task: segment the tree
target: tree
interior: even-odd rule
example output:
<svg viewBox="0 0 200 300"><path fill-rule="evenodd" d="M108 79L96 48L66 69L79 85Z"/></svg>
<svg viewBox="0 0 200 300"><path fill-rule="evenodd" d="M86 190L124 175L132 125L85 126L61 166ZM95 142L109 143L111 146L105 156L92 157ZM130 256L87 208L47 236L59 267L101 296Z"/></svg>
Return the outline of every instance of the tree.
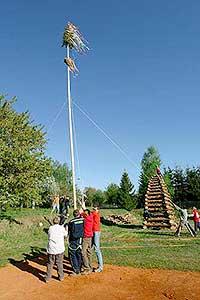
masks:
<svg viewBox="0 0 200 300"><path fill-rule="evenodd" d="M167 187L168 191L170 195L171 200L173 200L174 196L174 192L173 179L173 171L172 169L168 167L169 168L164 168L163 177L165 183Z"/></svg>
<svg viewBox="0 0 200 300"><path fill-rule="evenodd" d="M106 201L106 197L104 192L99 189L98 189L91 187L86 187L84 191L84 193L86 196L87 197L85 203L86 201L86 206L90 206L89 207L93 205L94 203L98 203L100 205L104 204Z"/></svg>
<svg viewBox="0 0 200 300"><path fill-rule="evenodd" d="M38 183L50 175L50 161L44 154L46 143L45 134L41 125L33 125L33 121L30 120L30 116L28 112L17 113L13 107L16 100L16 97L8 101L2 94L0 97L0 201L1 207L6 205L26 207L30 206L32 202L40 203L41 199L38 187Z"/></svg>
<svg viewBox="0 0 200 300"><path fill-rule="evenodd" d="M105 192L102 191L98 189L94 194L92 198L92 204L96 204L95 203L101 206L106 202Z"/></svg>
<svg viewBox="0 0 200 300"><path fill-rule="evenodd" d="M194 167L191 169L187 168L186 171L186 184L185 189L187 202L187 206L190 207L195 206L199 207L200 201L200 167Z"/></svg>
<svg viewBox="0 0 200 300"><path fill-rule="evenodd" d="M61 164L59 161L52 161L52 174L58 186L59 187L58 192L60 195L68 195L71 199L72 195L72 173L66 163Z"/></svg>
<svg viewBox="0 0 200 300"><path fill-rule="evenodd" d="M87 198L86 199L86 206L91 206L93 203L93 198L95 194L97 191L97 189L92 187L86 187L84 191L84 195L85 194Z"/></svg>
<svg viewBox="0 0 200 300"><path fill-rule="evenodd" d="M183 207L185 206L186 202L186 178L184 172L180 167L176 166L176 167L173 171L172 184L174 188L174 195L173 200L178 206Z"/></svg>
<svg viewBox="0 0 200 300"><path fill-rule="evenodd" d="M48 177L38 183L38 188L40 192L41 197L41 201L40 206L45 207L50 207L52 203L52 199L54 198L56 194L59 194L59 186L57 182L56 182L54 177L52 176L50 177Z"/></svg>
<svg viewBox="0 0 200 300"><path fill-rule="evenodd" d="M107 188L105 192L106 199L106 203L109 205L114 205L118 206L120 203L120 193L119 186L117 184L111 183Z"/></svg>
<svg viewBox="0 0 200 300"><path fill-rule="evenodd" d="M146 190L147 192L148 183L151 178L156 172L156 166L160 167L161 163L160 155L154 146L150 146L144 154L142 159L141 164L142 172L141 170L139 189L139 193L138 198L139 196L139 207L143 207L144 205Z"/></svg>
<svg viewBox="0 0 200 300"><path fill-rule="evenodd" d="M130 180L127 172L124 172L122 175L120 185L119 192L120 190L120 198L119 203L121 207L126 209L129 210L130 210L136 207L136 198L134 197L135 191L132 189L134 189L134 185L132 184Z"/></svg>

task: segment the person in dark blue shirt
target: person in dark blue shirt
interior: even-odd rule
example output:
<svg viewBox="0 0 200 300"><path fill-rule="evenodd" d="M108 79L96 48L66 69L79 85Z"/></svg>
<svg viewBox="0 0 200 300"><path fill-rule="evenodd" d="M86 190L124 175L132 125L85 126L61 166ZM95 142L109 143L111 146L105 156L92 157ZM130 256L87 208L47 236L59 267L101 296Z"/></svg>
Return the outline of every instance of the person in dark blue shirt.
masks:
<svg viewBox="0 0 200 300"><path fill-rule="evenodd" d="M81 271L82 259L82 245L84 233L84 220L80 215L79 209L75 209L73 213L74 218L68 223L68 231L69 239L68 254L69 258L73 271L70 275L79 275Z"/></svg>

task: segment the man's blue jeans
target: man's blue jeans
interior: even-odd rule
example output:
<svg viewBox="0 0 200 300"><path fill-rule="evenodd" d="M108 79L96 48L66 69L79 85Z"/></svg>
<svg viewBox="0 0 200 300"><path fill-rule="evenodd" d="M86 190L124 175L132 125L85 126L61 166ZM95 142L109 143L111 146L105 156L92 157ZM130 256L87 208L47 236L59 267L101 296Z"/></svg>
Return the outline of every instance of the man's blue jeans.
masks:
<svg viewBox="0 0 200 300"><path fill-rule="evenodd" d="M95 252L97 257L98 263L98 268L102 270L103 270L103 263L102 254L100 248L100 231L96 231L95 233L94 231L93 240L93 244Z"/></svg>

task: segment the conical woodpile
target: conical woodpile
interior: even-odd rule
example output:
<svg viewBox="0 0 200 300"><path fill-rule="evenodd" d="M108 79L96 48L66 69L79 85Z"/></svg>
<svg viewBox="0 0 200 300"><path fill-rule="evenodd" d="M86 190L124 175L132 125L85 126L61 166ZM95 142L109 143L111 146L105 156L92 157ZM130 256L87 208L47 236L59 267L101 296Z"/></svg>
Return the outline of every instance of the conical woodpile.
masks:
<svg viewBox="0 0 200 300"><path fill-rule="evenodd" d="M176 225L174 213L174 209L170 201L170 196L166 185L162 177L162 176L157 175L153 175L148 185L147 192L145 198L145 207L148 211L150 215L145 221L144 219L143 228L166 228L175 229Z"/></svg>

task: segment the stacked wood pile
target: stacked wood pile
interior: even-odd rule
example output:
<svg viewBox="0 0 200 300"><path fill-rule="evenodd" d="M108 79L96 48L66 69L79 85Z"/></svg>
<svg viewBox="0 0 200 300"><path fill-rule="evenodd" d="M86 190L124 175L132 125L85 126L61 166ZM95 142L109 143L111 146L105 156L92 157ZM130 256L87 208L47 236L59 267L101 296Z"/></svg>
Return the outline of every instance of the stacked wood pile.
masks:
<svg viewBox="0 0 200 300"><path fill-rule="evenodd" d="M144 229L149 228L169 228L173 230L175 229L176 225L174 211L174 209L170 201L170 196L166 185L162 177L162 176L157 175L153 175L148 185L147 192L145 198L145 207L148 211L150 215L150 217L145 220L144 219L143 227Z"/></svg>
<svg viewBox="0 0 200 300"><path fill-rule="evenodd" d="M108 216L105 218L103 218L103 221L107 224L114 225L131 224L135 223L136 219L137 218L133 217L130 213L128 213L124 215L117 215L113 214Z"/></svg>

